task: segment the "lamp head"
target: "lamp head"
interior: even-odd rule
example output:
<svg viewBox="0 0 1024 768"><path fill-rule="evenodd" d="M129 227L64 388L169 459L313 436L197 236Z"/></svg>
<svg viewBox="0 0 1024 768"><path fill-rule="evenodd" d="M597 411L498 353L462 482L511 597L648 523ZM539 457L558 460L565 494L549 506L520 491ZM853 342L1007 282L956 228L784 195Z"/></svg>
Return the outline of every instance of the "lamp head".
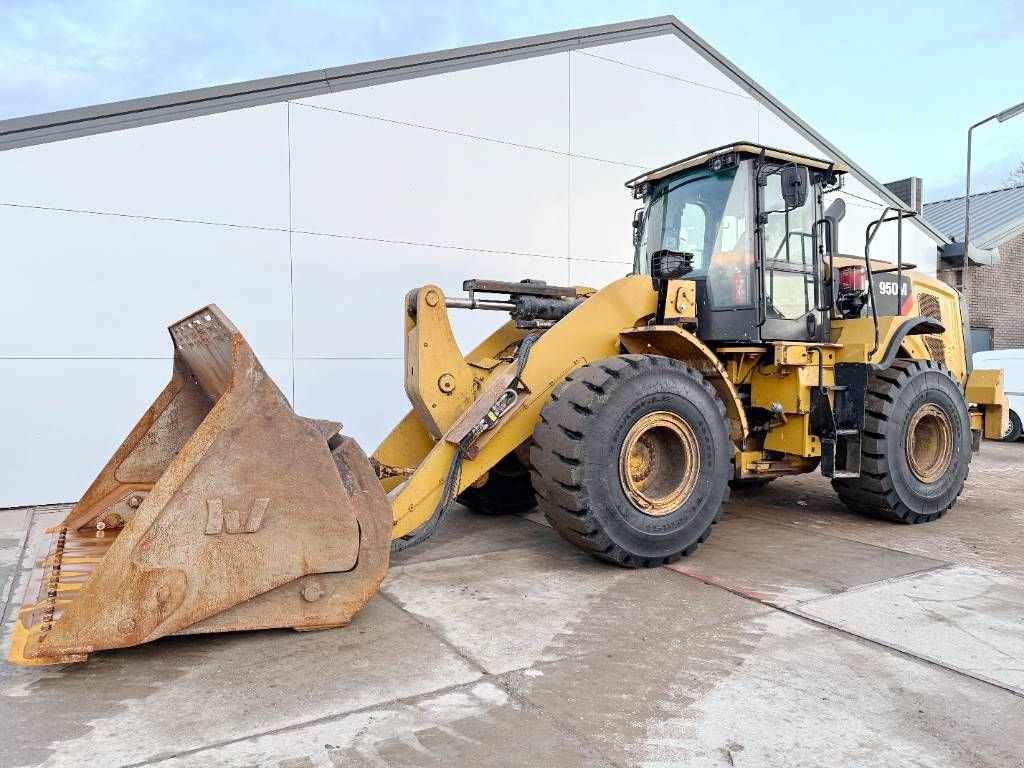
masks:
<svg viewBox="0 0 1024 768"><path fill-rule="evenodd" d="M1023 102L1015 106L1001 112L996 115L996 119L1000 122L1003 122L1021 114L1024 113L1024 102Z"/></svg>

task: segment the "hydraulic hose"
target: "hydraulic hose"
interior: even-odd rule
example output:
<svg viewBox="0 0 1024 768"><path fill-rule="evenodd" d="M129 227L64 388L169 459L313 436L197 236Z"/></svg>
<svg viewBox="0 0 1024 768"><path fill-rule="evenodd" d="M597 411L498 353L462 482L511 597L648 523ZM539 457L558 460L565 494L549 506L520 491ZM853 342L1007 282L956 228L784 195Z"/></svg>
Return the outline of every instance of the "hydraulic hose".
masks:
<svg viewBox="0 0 1024 768"><path fill-rule="evenodd" d="M491 407L488 413L481 422L463 437L457 445L442 490L440 499L430 519L405 536L400 537L391 543L391 552L399 552L422 543L432 536L444 521L458 496L461 479L463 459L473 442L484 432L493 428L504 414L508 412L518 399L518 388L532 347L540 337L541 333L533 333L523 339L517 352L516 373L508 387Z"/></svg>

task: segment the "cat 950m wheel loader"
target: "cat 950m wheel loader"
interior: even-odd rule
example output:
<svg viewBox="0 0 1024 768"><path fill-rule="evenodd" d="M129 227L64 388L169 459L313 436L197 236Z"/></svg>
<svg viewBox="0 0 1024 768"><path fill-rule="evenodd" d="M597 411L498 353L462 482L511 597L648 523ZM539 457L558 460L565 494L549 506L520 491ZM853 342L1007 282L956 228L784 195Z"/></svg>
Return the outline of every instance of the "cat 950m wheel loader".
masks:
<svg viewBox="0 0 1024 768"><path fill-rule="evenodd" d="M902 263L902 229L913 212L889 208L867 227L865 253L846 257L836 252L843 201L824 205L847 169L840 164L744 143L711 150L644 174L626 184L644 204L634 218L634 273L599 289L468 279L464 296L448 297L434 284L410 291L405 302L405 388L413 407L369 458L335 424L297 416L233 324L212 304L170 327L175 362L172 378L40 553L16 627L9 660L26 665L79 661L96 651L144 643L166 635L277 627L312 629L343 626L374 595L388 567L389 553L428 540L457 500L482 514L540 508L557 532L583 550L625 567L671 564L707 539L732 486L763 484L777 477L820 469L849 508L885 520L919 524L940 518L956 503L981 436L998 439L1007 426L1000 371L971 370L967 313L956 291ZM458 350L448 318L449 309L506 311L511 317L467 355ZM893 245L886 261L872 261L872 245L883 228Z"/></svg>

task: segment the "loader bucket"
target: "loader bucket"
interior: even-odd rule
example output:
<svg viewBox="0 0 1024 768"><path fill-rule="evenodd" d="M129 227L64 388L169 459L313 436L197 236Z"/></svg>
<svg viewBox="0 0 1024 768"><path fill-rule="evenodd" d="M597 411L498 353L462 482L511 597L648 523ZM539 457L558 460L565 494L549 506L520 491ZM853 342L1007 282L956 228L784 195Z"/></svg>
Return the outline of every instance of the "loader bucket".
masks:
<svg viewBox="0 0 1024 768"><path fill-rule="evenodd" d="M304 630L343 626L375 594L388 566L393 512L364 453L353 440L336 434L340 425L298 417L235 326L212 304L170 327L175 357L171 379L61 525L52 528L30 579L24 605L17 617L9 660L22 665L78 662L94 651L131 646L169 635L280 627Z"/></svg>

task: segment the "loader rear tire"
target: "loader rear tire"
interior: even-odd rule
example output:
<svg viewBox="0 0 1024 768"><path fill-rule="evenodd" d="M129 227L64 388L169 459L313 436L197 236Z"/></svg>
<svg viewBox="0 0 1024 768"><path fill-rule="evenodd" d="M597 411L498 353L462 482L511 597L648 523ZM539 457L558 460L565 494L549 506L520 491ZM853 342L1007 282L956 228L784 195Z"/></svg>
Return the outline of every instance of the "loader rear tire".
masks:
<svg viewBox="0 0 1024 768"><path fill-rule="evenodd" d="M865 426L862 438L861 474L858 478L834 479L832 483L840 498L851 510L876 518L912 524L931 522L941 517L954 506L964 487L972 454L972 437L968 407L960 386L945 366L931 360L897 360L888 369L873 373L869 378L865 401Z"/></svg>
<svg viewBox="0 0 1024 768"><path fill-rule="evenodd" d="M538 506L556 531L571 543L599 558L628 567L652 567L670 563L692 553L710 534L712 525L720 518L722 502L728 497L734 451L724 407L713 388L700 374L677 360L653 355L619 355L580 367L555 389L535 428L530 457L531 469Z"/></svg>
<svg viewBox="0 0 1024 768"><path fill-rule="evenodd" d="M458 496L458 501L475 513L488 515L511 514L531 511L536 505L536 501L529 470L517 457L514 453L510 453L489 470L486 482L480 487L469 487Z"/></svg>

